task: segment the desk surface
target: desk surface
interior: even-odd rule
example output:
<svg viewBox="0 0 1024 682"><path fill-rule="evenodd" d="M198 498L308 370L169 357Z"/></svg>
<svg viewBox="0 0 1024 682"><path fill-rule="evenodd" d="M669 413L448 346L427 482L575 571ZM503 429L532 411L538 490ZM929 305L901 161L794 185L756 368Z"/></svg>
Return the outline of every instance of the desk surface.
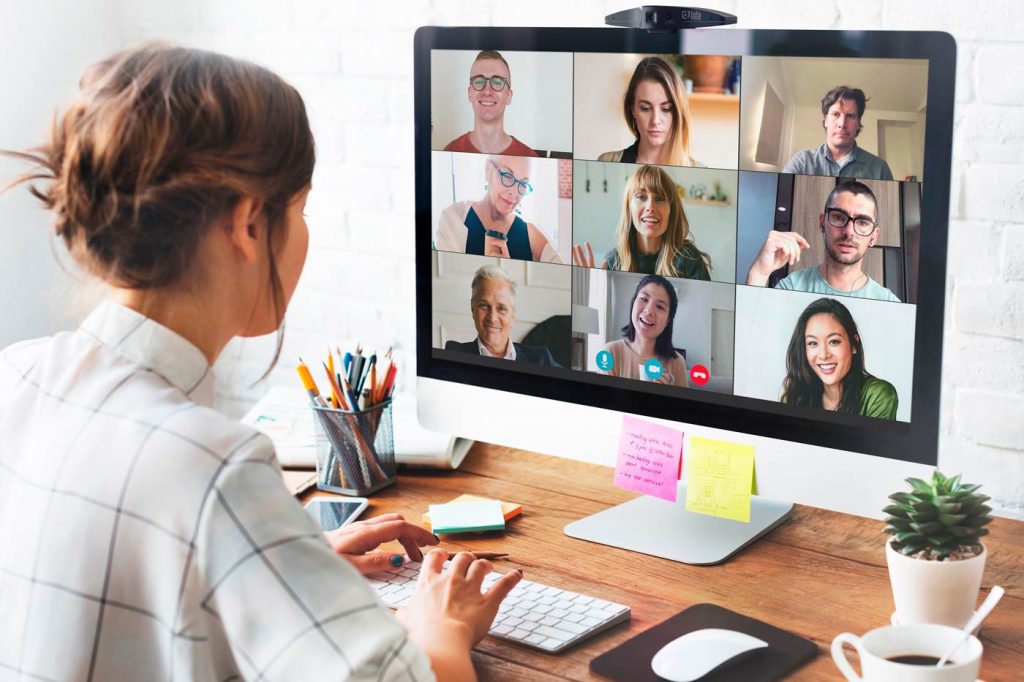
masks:
<svg viewBox="0 0 1024 682"><path fill-rule="evenodd" d="M486 637L472 654L481 680L605 680L589 672L590 660L691 605L707 601L793 632L816 642L820 655L791 678L802 680L836 680L839 676L828 651L833 636L844 631L860 634L887 623L893 608L884 551L881 522L797 505L790 521L722 565L707 567L692 566L568 538L562 531L565 524L636 496L613 486L611 468L478 443L457 472L408 472L400 474L398 484L372 496L367 516L396 511L417 522L429 504L445 502L466 491L523 504L523 515L511 521L505 533L443 537L445 547L510 552L512 561L495 562L499 571L521 566L528 579L630 605L632 620L559 655L545 654ZM1001 584L1008 592L983 627L981 639L985 649L981 674L986 682L1013 679L1024 669L1024 523L997 518L992 524L983 588Z"/></svg>

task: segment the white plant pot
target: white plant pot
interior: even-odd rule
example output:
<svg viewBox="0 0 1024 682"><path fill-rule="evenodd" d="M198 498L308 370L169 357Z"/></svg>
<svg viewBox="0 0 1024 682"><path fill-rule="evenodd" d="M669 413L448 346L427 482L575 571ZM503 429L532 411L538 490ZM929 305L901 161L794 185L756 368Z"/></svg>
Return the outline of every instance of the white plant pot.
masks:
<svg viewBox="0 0 1024 682"><path fill-rule="evenodd" d="M893 549L890 542L886 542L886 555L898 622L903 625L924 623L941 624L961 629L974 613L987 555L987 548L971 559L952 561L931 561L908 557Z"/></svg>

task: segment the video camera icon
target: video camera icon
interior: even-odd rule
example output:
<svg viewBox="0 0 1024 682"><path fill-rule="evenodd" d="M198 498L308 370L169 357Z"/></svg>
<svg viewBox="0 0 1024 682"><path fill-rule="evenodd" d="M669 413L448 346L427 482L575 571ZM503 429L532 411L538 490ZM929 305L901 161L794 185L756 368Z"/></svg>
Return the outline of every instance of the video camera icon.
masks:
<svg viewBox="0 0 1024 682"><path fill-rule="evenodd" d="M644 365L644 372L647 380L654 381L662 378L664 370L660 361L655 358L649 358Z"/></svg>

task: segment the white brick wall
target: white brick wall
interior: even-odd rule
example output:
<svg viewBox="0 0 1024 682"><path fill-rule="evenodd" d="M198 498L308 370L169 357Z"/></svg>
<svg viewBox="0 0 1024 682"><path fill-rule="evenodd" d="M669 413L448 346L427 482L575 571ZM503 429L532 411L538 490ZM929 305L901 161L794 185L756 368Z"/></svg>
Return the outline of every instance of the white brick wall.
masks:
<svg viewBox="0 0 1024 682"><path fill-rule="evenodd" d="M317 140L320 160L309 205L312 252L291 309L282 361L267 383L295 383L291 363L297 354L319 357L328 343L352 343L357 339L375 348L394 344L403 370L398 383L403 390L414 384L412 152L412 39L417 25L475 25L600 26L605 14L641 2L565 1L393 0L389 3L337 0L118 0L123 45L156 37L254 59L281 73L305 94ZM739 15L741 27L949 30L958 40L957 113L951 211L950 262L943 383L940 467L984 484L1001 514L1024 517L1024 166L1024 79L1019 65L1024 59L1024 3L1020 0L856 0L718 0L704 3ZM233 343L219 364L221 405L240 413L267 385L252 386L274 348L272 338Z"/></svg>

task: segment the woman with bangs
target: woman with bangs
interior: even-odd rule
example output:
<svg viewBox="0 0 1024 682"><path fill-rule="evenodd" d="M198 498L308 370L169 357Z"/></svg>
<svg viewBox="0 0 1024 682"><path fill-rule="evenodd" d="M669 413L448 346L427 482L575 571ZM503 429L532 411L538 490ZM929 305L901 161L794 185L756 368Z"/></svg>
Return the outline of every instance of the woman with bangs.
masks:
<svg viewBox="0 0 1024 682"><path fill-rule="evenodd" d="M626 184L621 214L614 247L606 253L599 267L605 269L660 275L667 277L710 281L711 260L709 255L700 250L690 236L690 229L677 185L663 169L652 165L638 167ZM574 245L574 265L595 268L595 261L591 244Z"/></svg>
<svg viewBox="0 0 1024 682"><path fill-rule="evenodd" d="M626 122L636 141L624 150L602 153L597 161L703 167L707 165L693 159L690 153L690 112L685 88L680 77L670 64L660 57L652 56L641 60L634 71L623 99L623 114Z"/></svg>

